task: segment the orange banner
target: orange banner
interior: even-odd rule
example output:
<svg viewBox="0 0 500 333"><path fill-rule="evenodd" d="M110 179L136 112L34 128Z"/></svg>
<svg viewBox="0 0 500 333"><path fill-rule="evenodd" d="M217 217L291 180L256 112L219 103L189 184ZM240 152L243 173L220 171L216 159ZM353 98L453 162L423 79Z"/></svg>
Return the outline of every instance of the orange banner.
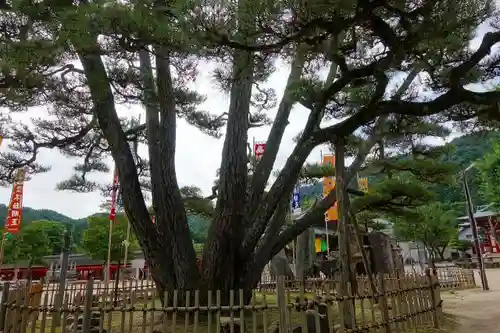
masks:
<svg viewBox="0 0 500 333"><path fill-rule="evenodd" d="M358 186L359 190L366 193L367 191L368 193L368 178L364 177L365 178L358 178Z"/></svg>
<svg viewBox="0 0 500 333"><path fill-rule="evenodd" d="M23 189L25 177L25 172L23 169L19 169L16 174L15 178L15 182L13 186L10 202L9 201L8 213L5 227L5 231L13 234L19 232L21 227L22 215Z"/></svg>
<svg viewBox="0 0 500 333"><path fill-rule="evenodd" d="M335 177L323 177L323 195L326 196L332 191L335 190ZM338 215L337 202L330 208L329 208L325 214L325 219L327 222L332 221L338 221ZM333 168L335 165L335 155L324 155L322 163L324 165L329 165Z"/></svg>

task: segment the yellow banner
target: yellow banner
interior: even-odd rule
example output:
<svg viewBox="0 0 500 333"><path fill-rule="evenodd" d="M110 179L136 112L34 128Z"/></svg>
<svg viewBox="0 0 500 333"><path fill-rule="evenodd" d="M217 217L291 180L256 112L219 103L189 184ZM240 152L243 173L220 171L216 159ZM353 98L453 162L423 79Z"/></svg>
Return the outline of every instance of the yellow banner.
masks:
<svg viewBox="0 0 500 333"><path fill-rule="evenodd" d="M359 190L366 193L367 191L368 193L368 178L364 177L362 178L358 178L358 186Z"/></svg>
<svg viewBox="0 0 500 333"><path fill-rule="evenodd" d="M326 196L333 190L335 190L335 177L323 177L323 195ZM338 221L338 216L337 203L335 203L334 206L327 210L325 214L325 219L328 223L328 221ZM322 165L329 165L333 168L335 165L335 155L323 155Z"/></svg>
<svg viewBox="0 0 500 333"><path fill-rule="evenodd" d="M321 240L320 238L316 238L315 241L315 253L320 253L321 251Z"/></svg>

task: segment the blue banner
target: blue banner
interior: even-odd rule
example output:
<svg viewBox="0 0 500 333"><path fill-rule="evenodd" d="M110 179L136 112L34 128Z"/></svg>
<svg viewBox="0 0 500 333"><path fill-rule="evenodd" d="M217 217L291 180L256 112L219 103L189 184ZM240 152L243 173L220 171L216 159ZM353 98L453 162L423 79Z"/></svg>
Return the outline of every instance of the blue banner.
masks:
<svg viewBox="0 0 500 333"><path fill-rule="evenodd" d="M300 193L298 187L295 187L293 191L292 197L292 201L291 205L292 209L299 209L300 207Z"/></svg>

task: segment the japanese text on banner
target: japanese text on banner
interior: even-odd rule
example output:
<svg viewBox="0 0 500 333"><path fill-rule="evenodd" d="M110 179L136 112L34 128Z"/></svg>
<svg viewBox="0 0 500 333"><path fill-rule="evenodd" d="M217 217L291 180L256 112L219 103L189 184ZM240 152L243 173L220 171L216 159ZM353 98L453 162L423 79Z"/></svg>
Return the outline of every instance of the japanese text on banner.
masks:
<svg viewBox="0 0 500 333"><path fill-rule="evenodd" d="M5 228L7 232L12 233L16 233L20 231L22 218L22 213L23 191L25 174L25 170L19 170L15 177L15 182L12 190L11 199L9 203L7 219Z"/></svg>
<svg viewBox="0 0 500 333"><path fill-rule="evenodd" d="M368 178L364 177L365 178L358 178L358 186L359 190L366 193L367 191L368 193Z"/></svg>

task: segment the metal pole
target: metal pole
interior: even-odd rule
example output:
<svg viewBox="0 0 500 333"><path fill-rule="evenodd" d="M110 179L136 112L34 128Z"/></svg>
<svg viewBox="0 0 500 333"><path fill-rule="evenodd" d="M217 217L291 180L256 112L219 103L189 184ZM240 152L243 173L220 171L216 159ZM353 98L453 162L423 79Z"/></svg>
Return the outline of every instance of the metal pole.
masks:
<svg viewBox="0 0 500 333"><path fill-rule="evenodd" d="M463 173L463 177L464 191L465 193L467 210L473 236L474 244L476 251L481 281L483 290L489 290L489 286L484 266L484 263L479 242L478 236L477 223L474 217L474 210L469 188L468 186L466 174L467 168Z"/></svg>

